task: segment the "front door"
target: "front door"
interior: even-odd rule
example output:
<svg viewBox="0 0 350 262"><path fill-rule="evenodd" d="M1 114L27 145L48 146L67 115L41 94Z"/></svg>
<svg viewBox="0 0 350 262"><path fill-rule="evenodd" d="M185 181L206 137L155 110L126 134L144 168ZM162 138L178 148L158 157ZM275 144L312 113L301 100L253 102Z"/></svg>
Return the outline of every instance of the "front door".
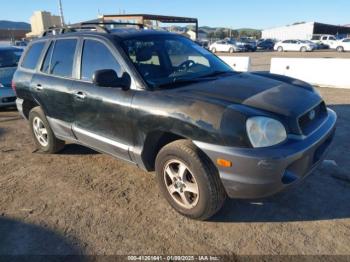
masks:
<svg viewBox="0 0 350 262"><path fill-rule="evenodd" d="M118 62L118 55L113 46L96 39L85 39L81 48L82 52L80 64L80 71L79 76L80 80L73 85L74 101L74 118L73 131L75 135L80 142L98 150L105 152L126 160L130 160L129 152L132 148L133 140L131 129L131 120L130 115L131 103L134 92L133 90L124 91L120 88L104 87L97 86L92 83L92 78L95 71L105 69L112 69L116 71L119 77L122 75L123 70Z"/></svg>

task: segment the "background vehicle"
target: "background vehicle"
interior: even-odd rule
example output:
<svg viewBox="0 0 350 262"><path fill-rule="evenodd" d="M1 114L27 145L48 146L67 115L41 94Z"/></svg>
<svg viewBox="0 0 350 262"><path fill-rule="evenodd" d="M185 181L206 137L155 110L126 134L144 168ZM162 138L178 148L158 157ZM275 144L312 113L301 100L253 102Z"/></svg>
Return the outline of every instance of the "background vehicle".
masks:
<svg viewBox="0 0 350 262"><path fill-rule="evenodd" d="M17 108L28 121L37 147L44 153L55 153L64 147L65 141L81 144L130 162L147 171L156 171L160 190L171 206L180 213L190 218L207 219L220 209L226 197L251 199L269 196L290 186L302 179L321 163L334 135L336 116L326 105L314 88L306 83L283 76L264 73L238 73L210 52L183 36L151 30L106 30L98 24L95 32L78 32L54 35L35 40L27 48L13 79L17 92Z"/></svg>
<svg viewBox="0 0 350 262"><path fill-rule="evenodd" d="M222 40L215 42L210 46L210 48L208 49L214 53L219 52L227 52L231 53L236 52L241 52L245 51L245 50L244 46L240 46L235 42L231 40Z"/></svg>
<svg viewBox="0 0 350 262"><path fill-rule="evenodd" d="M196 43L200 45L200 46L204 48L209 49L209 41L207 40L198 40L194 42L196 42Z"/></svg>
<svg viewBox="0 0 350 262"><path fill-rule="evenodd" d="M315 45L305 41L301 40L285 40L275 44L274 49L275 50L280 52L289 51L298 51L303 52L312 51L316 48Z"/></svg>
<svg viewBox="0 0 350 262"><path fill-rule="evenodd" d="M259 41L257 45L257 50L273 50L275 45L275 42L271 40L266 40L262 41Z"/></svg>
<svg viewBox="0 0 350 262"><path fill-rule="evenodd" d="M337 41L336 37L333 35L313 35L311 41L318 45L323 49L327 49Z"/></svg>
<svg viewBox="0 0 350 262"><path fill-rule="evenodd" d="M17 48L11 47L0 47L0 107L13 106L15 105L16 96L15 93L11 87L11 83L14 72L15 73L18 63L22 53L22 50Z"/></svg>
<svg viewBox="0 0 350 262"><path fill-rule="evenodd" d="M236 40L236 44L239 46L243 46L245 49L245 51L251 52L255 52L257 49L257 45L255 41L251 39L245 38L241 38Z"/></svg>
<svg viewBox="0 0 350 262"><path fill-rule="evenodd" d="M345 38L347 39L343 39L335 42L329 47L336 50L339 52L350 51L350 38Z"/></svg>

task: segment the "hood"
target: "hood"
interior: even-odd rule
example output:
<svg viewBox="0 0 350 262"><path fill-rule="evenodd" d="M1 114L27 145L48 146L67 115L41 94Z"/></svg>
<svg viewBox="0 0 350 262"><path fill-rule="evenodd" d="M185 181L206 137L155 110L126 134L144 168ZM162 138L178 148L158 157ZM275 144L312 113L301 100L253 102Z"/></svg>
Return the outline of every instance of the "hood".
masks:
<svg viewBox="0 0 350 262"><path fill-rule="evenodd" d="M281 79L274 79L274 75L267 74L265 76L247 73L242 73L231 76L225 77L210 81L196 83L186 87L175 89L175 92L193 99L206 100L210 100L227 105L236 104L241 104L287 117L298 117L318 104L322 101L321 97L315 92L311 86L305 85L301 85L302 82L288 78L281 80L284 77L275 77Z"/></svg>
<svg viewBox="0 0 350 262"><path fill-rule="evenodd" d="M11 82L14 74L17 68L15 67L8 67L6 68L0 68L0 83L5 86L11 86Z"/></svg>

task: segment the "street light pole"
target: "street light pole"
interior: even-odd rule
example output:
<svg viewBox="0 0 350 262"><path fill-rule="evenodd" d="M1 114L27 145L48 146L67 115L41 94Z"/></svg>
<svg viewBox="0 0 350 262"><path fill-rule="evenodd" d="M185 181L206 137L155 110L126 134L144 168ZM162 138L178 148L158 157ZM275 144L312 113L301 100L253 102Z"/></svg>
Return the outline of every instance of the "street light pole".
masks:
<svg viewBox="0 0 350 262"><path fill-rule="evenodd" d="M59 6L59 10L61 22L62 27L65 26L64 18L63 13L62 3L61 0L59 0L59 4L58 2Z"/></svg>

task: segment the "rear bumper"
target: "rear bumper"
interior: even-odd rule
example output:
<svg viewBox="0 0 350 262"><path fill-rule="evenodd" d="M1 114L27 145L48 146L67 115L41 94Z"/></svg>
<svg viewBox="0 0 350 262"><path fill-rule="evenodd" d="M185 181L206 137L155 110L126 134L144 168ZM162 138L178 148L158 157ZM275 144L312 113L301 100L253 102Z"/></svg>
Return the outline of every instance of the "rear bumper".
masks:
<svg viewBox="0 0 350 262"><path fill-rule="evenodd" d="M227 147L208 144L200 142L193 142L216 163L217 157L233 161L232 167L228 168L217 166L223 184L229 197L234 198L239 198L250 199L266 197L274 194L287 188L299 182L314 170L323 160L333 139L335 131L335 127L337 116L332 110L328 109L328 116L325 122L313 133L304 139L289 138L284 144L268 148L258 148L252 149Z"/></svg>
<svg viewBox="0 0 350 262"><path fill-rule="evenodd" d="M1 88L0 93L0 107L4 107L17 105L16 104L16 95L14 91L10 88Z"/></svg>

